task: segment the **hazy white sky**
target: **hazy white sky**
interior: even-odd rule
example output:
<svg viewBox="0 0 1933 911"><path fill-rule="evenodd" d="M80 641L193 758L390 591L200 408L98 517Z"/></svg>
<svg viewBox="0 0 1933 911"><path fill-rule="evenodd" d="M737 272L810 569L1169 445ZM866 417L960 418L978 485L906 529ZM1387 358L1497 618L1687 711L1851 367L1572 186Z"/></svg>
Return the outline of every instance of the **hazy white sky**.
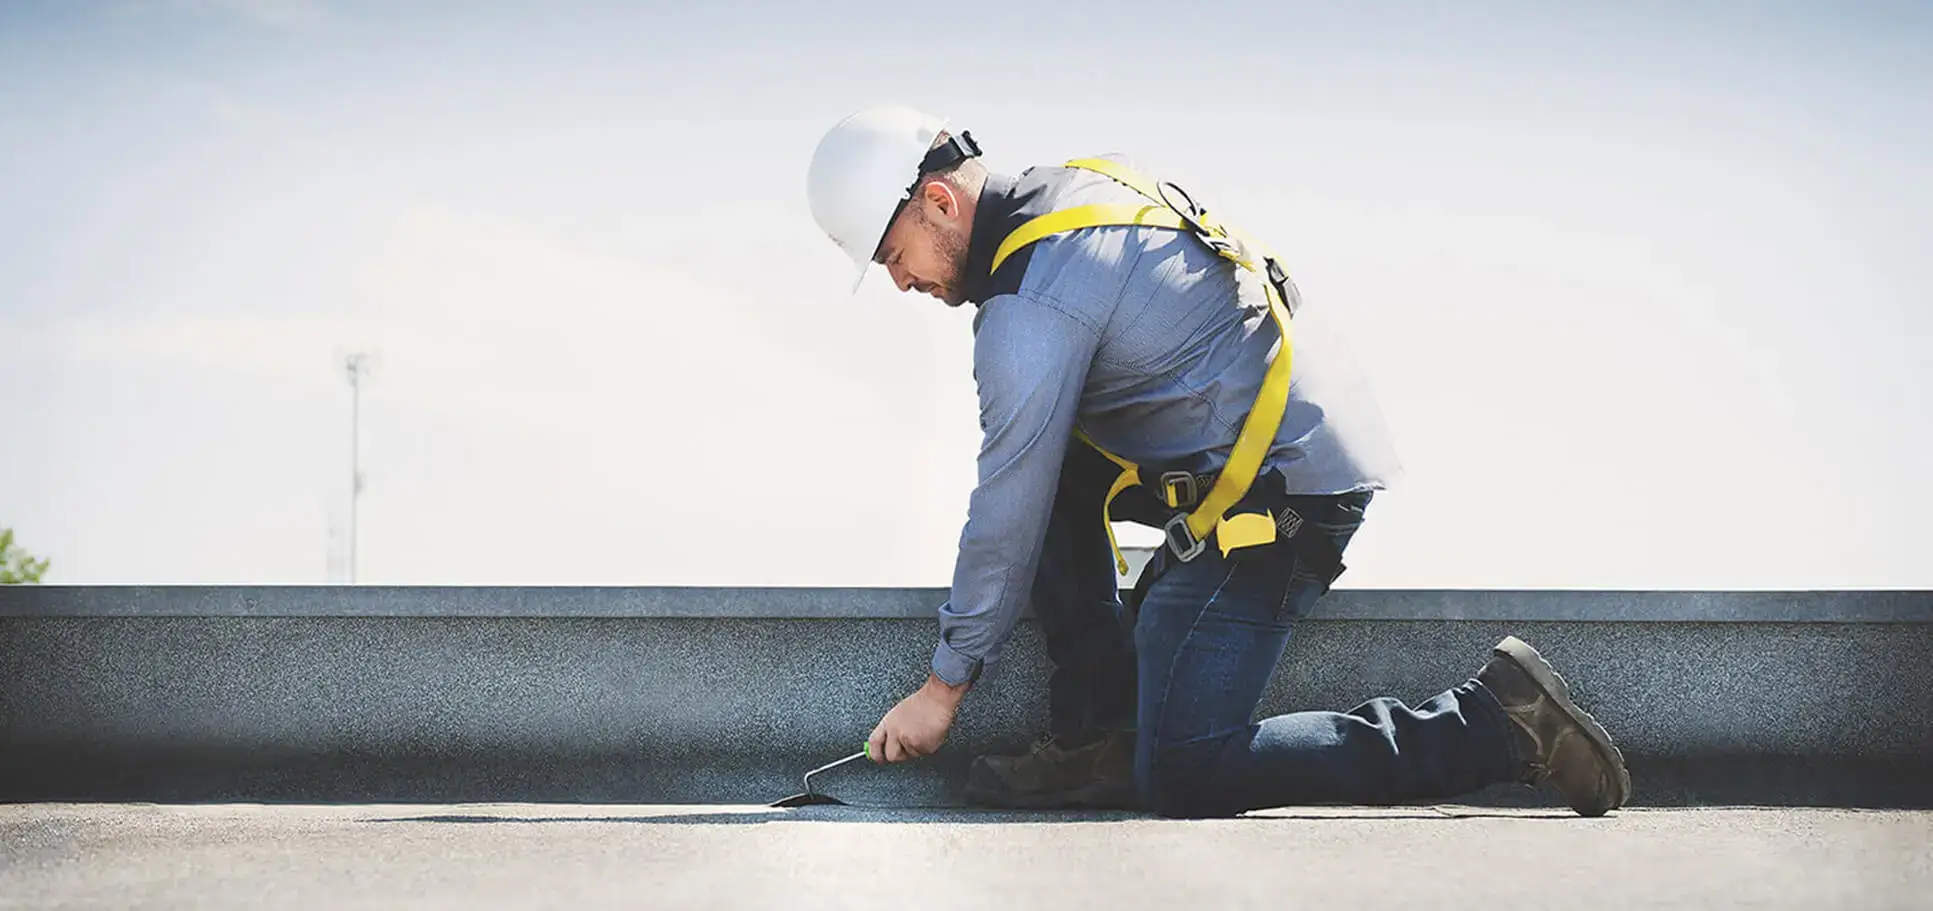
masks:
<svg viewBox="0 0 1933 911"><path fill-rule="evenodd" d="M1560 4L1201 4L403 4L281 0L0 4L0 519L65 582L325 582L346 520L349 398L334 352L365 344L383 355L364 396L360 579L374 584L946 584L978 447L968 314L877 282L850 298L845 261L810 223L802 175L821 132L854 107L909 102L971 128L1003 171L1111 150L1139 156L1287 255L1305 296L1342 325L1380 394L1408 474L1377 502L1349 557L1352 587L1860 587L1933 585L1933 443L1929 147L1933 147L1933 14L1926 5L1622 4L1611 10Z"/></svg>

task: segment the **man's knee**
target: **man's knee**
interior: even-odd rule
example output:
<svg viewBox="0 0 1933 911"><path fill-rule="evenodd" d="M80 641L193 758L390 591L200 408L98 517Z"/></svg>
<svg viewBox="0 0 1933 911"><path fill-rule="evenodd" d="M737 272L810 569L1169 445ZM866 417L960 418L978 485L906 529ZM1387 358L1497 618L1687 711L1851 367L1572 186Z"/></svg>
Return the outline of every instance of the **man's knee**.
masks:
<svg viewBox="0 0 1933 911"><path fill-rule="evenodd" d="M1170 818L1212 818L1239 815L1241 808L1231 808L1217 791L1215 769L1223 741L1215 740L1184 744L1158 745L1137 758L1135 773L1137 790L1143 807L1148 811Z"/></svg>

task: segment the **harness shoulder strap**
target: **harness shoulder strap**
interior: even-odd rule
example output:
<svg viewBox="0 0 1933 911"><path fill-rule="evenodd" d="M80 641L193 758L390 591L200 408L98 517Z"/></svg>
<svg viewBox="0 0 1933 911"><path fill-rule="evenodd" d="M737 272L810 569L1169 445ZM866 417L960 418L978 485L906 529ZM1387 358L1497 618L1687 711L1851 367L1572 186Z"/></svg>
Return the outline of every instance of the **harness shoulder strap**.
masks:
<svg viewBox="0 0 1933 911"><path fill-rule="evenodd" d="M1146 225L1180 230L1186 228L1178 214L1164 206L1139 206L1124 204L1094 204L1054 211L1029 220L1009 234L997 249L989 272L996 272L1009 256L1034 242L1052 235L1092 227Z"/></svg>

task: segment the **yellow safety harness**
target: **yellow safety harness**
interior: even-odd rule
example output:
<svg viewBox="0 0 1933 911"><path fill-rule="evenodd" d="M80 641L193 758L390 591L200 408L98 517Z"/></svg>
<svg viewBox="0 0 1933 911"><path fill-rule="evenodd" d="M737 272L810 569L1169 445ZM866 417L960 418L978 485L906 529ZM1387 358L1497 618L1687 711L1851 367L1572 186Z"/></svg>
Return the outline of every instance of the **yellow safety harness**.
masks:
<svg viewBox="0 0 1933 911"><path fill-rule="evenodd" d="M1142 194L1150 205L1110 204L1085 205L1047 213L1023 223L1006 237L996 251L989 273L995 272L1008 257L1032 243L1055 234L1094 227L1148 226L1187 231L1236 265L1263 276L1269 310L1280 331L1281 341L1225 464L1206 496L1195 505L1195 475L1182 471L1165 472L1160 479L1162 500L1171 508L1193 510L1176 513L1163 527L1169 545L1184 563L1199 556L1211 531L1225 556L1234 549L1269 543L1276 539L1276 520L1270 512L1226 515L1248 493L1275 438L1289 396L1292 356L1288 274L1275 258L1245 234L1212 218L1173 182L1155 182L1104 158L1070 160L1065 166L1100 173ZM1102 520L1121 573L1129 571L1111 527L1111 503L1122 491L1142 483L1139 466L1104 449L1077 429L1074 434L1123 469L1104 499ZM1169 198L1171 193L1185 203L1178 207Z"/></svg>

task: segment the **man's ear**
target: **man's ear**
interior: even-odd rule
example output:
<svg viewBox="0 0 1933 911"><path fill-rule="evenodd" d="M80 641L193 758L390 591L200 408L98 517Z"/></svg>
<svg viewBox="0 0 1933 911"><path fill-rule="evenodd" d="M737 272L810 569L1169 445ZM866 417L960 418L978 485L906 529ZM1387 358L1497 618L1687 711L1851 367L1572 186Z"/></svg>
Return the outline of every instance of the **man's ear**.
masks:
<svg viewBox="0 0 1933 911"><path fill-rule="evenodd" d="M956 217L960 214L959 198L954 189L945 180L926 180L922 185L920 192L924 201L941 215L949 218Z"/></svg>

